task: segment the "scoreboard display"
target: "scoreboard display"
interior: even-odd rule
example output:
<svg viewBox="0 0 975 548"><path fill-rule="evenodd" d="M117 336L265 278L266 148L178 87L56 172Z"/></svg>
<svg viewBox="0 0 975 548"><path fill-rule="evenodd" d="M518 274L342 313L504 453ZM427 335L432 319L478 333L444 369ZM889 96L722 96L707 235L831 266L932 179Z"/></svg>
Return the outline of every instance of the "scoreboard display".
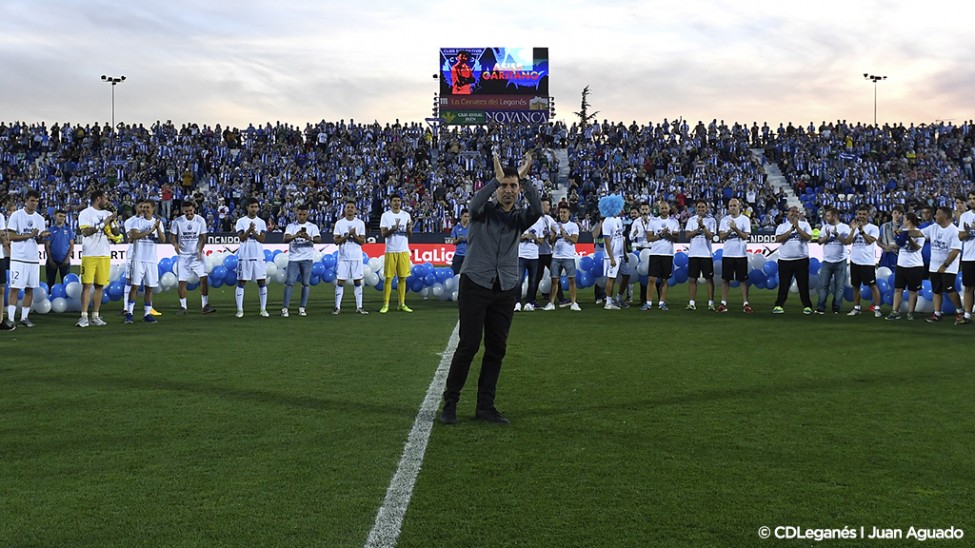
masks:
<svg viewBox="0 0 975 548"><path fill-rule="evenodd" d="M441 116L450 124L482 124L488 121L505 122L526 122L543 123L548 121L549 91L549 69L548 48L525 47L515 48L456 47L440 49L440 64L439 68Z"/></svg>

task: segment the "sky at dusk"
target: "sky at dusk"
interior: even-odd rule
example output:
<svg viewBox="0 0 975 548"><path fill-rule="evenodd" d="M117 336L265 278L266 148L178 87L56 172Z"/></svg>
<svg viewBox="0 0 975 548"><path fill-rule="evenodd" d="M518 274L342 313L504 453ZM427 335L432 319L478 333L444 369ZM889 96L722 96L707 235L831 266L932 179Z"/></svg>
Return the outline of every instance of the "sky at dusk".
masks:
<svg viewBox="0 0 975 548"><path fill-rule="evenodd" d="M279 121L297 124L353 118L360 122L422 121L431 111L440 47L549 47L550 91L556 102L556 118L571 123L585 85L599 119L644 123L678 118L768 123L846 120L872 123L874 112L874 84L864 80L863 72L889 76L877 86L878 122L928 123L943 119L958 123L975 118L975 5L957 2L855 1L733 1L670 2L648 1L435 1L309 2L224 1L6 0L0 6L0 64L5 72L0 89L0 121L91 123L111 118L111 86L100 81L101 74L128 77L116 90L115 117L120 122L149 124L157 120L238 126Z"/></svg>

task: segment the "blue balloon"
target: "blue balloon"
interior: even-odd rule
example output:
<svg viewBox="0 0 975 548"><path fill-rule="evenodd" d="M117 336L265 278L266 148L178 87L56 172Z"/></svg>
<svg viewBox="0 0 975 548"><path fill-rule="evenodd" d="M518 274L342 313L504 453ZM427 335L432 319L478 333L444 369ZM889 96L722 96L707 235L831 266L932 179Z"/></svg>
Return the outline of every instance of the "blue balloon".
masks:
<svg viewBox="0 0 975 548"><path fill-rule="evenodd" d="M881 294L882 295L887 292L890 287L886 279L881 278L877 280L878 289Z"/></svg>
<svg viewBox="0 0 975 548"><path fill-rule="evenodd" d="M591 271L594 261L592 257L587 255L588 256L584 256L580 259L579 266L580 270L587 272L587 273Z"/></svg>
<svg viewBox="0 0 975 548"><path fill-rule="evenodd" d="M427 286L431 286L438 282L437 281L436 276L432 273L428 273L422 277L422 282Z"/></svg>
<svg viewBox="0 0 975 548"><path fill-rule="evenodd" d="M778 273L778 266L777 262L773 261L766 261L762 269L764 273L765 273L767 277L775 275Z"/></svg>
<svg viewBox="0 0 975 548"><path fill-rule="evenodd" d="M681 267L674 270L672 277L679 285L688 281L688 269L685 267Z"/></svg>
<svg viewBox="0 0 975 548"><path fill-rule="evenodd" d="M226 274L224 278L224 284L228 286L236 285L238 280L237 279L236 270L228 269Z"/></svg>
<svg viewBox="0 0 975 548"><path fill-rule="evenodd" d="M159 271L161 275L162 274L172 271L172 266L173 262L171 258L164 258L159 261L158 266Z"/></svg>
<svg viewBox="0 0 975 548"><path fill-rule="evenodd" d="M765 288L771 290L776 290L779 284L778 275L767 277L765 284Z"/></svg>
<svg viewBox="0 0 975 548"><path fill-rule="evenodd" d="M187 290L190 291L194 291L199 288L200 284L199 282L195 283L187 283Z"/></svg>
<svg viewBox="0 0 975 548"><path fill-rule="evenodd" d="M716 261L722 260L723 256L723 249L717 249L713 254L713 260Z"/></svg>
<svg viewBox="0 0 975 548"><path fill-rule="evenodd" d="M882 294L882 300L883 304L889 306L893 304L894 290L892 288Z"/></svg>
<svg viewBox="0 0 975 548"><path fill-rule="evenodd" d="M569 289L569 280L564 274L560 279L560 286L562 287L563 291L568 291Z"/></svg>
<svg viewBox="0 0 975 548"><path fill-rule="evenodd" d="M211 279L218 279L222 281L225 279L228 271L227 267L218 265L212 269L208 277Z"/></svg>
<svg viewBox="0 0 975 548"><path fill-rule="evenodd" d="M120 283L116 282L112 282L108 287L107 292L111 301L117 301L121 299L124 291L124 287Z"/></svg>
<svg viewBox="0 0 975 548"><path fill-rule="evenodd" d="M80 284L80 278L77 274L73 273L69 273L68 275L64 277L64 285L66 285L72 282L79 282Z"/></svg>
<svg viewBox="0 0 975 548"><path fill-rule="evenodd" d="M56 283L51 289L50 293L50 297L53 301L54 298L66 298L66 296L64 284L60 283Z"/></svg>
<svg viewBox="0 0 975 548"><path fill-rule="evenodd" d="M219 288L224 285L224 281L223 277L219 278L212 275L208 277L208 281L209 287L214 288Z"/></svg>
<svg viewBox="0 0 975 548"><path fill-rule="evenodd" d="M942 309L943 313L948 314L956 314L957 310L951 299L945 298L942 302Z"/></svg>
<svg viewBox="0 0 975 548"><path fill-rule="evenodd" d="M362 254L362 260L363 264L368 264L368 263L370 259L367 253L363 251Z"/></svg>
<svg viewBox="0 0 975 548"><path fill-rule="evenodd" d="M312 265L312 276L316 276L316 275L320 278L325 272L326 268L321 262L317 262Z"/></svg>
<svg viewBox="0 0 975 548"><path fill-rule="evenodd" d="M682 267L686 267L688 263L688 257L686 253L682 252L677 252L674 256L673 264L678 268Z"/></svg>
<svg viewBox="0 0 975 548"><path fill-rule="evenodd" d="M821 262L815 258L811 258L809 264L809 273L811 277L818 276L821 269Z"/></svg>
<svg viewBox="0 0 975 548"><path fill-rule="evenodd" d="M870 286L862 285L860 291L861 299L867 300L872 302L872 296L873 298L872 290Z"/></svg>
<svg viewBox="0 0 975 548"><path fill-rule="evenodd" d="M436 277L437 281L442 283L449 279L453 277L453 271L448 267L442 267L437 270Z"/></svg>
<svg viewBox="0 0 975 548"><path fill-rule="evenodd" d="M415 293L420 293L425 286L423 278L414 277L410 277L413 279L408 278L407 282L409 290Z"/></svg>
<svg viewBox="0 0 975 548"><path fill-rule="evenodd" d="M103 292L101 301L103 305L108 304L111 300L109 293L110 292L104 291Z"/></svg>
<svg viewBox="0 0 975 548"><path fill-rule="evenodd" d="M227 255L223 262L223 266L229 271L236 271L238 264L239 260L236 255Z"/></svg>
<svg viewBox="0 0 975 548"><path fill-rule="evenodd" d="M333 254L329 254L322 257L322 263L326 270L330 269L334 269L337 263L337 257Z"/></svg>
<svg viewBox="0 0 975 548"><path fill-rule="evenodd" d="M337 275L335 269L331 268L326 270L321 277L321 281L328 283L333 283L336 279Z"/></svg>
<svg viewBox="0 0 975 548"><path fill-rule="evenodd" d="M896 275L897 274L893 273L887 278L889 288L894 289L895 287Z"/></svg>
<svg viewBox="0 0 975 548"><path fill-rule="evenodd" d="M732 280L731 282L730 280L729 286L732 288L737 288L740 286L740 282L737 280Z"/></svg>
<svg viewBox="0 0 975 548"><path fill-rule="evenodd" d="M852 287L846 287L845 286L843 295L845 300L852 303L854 296Z"/></svg>
<svg viewBox="0 0 975 548"><path fill-rule="evenodd" d="M282 253L282 250L278 249L272 252L271 257L272 259L281 253Z"/></svg>
<svg viewBox="0 0 975 548"><path fill-rule="evenodd" d="M759 285L766 286L767 280L767 276L763 270L758 269L754 269L749 272L748 277L748 281L753 285Z"/></svg>
<svg viewBox="0 0 975 548"><path fill-rule="evenodd" d="M649 276L647 275L643 275L639 276L639 281L641 285L646 286L649 284Z"/></svg>
<svg viewBox="0 0 975 548"><path fill-rule="evenodd" d="M673 276L667 280L667 282L668 286L672 287L678 284L676 280Z"/></svg>
<svg viewBox="0 0 975 548"><path fill-rule="evenodd" d="M384 280L380 279L378 283L376 284L375 289L378 291L383 291L384 289Z"/></svg>
<svg viewBox="0 0 975 548"><path fill-rule="evenodd" d="M43 289L46 294L50 294L50 289L47 283L45 282L39 282L39 287Z"/></svg>
<svg viewBox="0 0 975 548"><path fill-rule="evenodd" d="M265 249L264 252L265 261L273 261L273 253L269 250Z"/></svg>
<svg viewBox="0 0 975 548"><path fill-rule="evenodd" d="M313 272L310 278L310 285L314 286L318 285L321 281L320 275L317 275ZM319 264L321 263L317 263L315 264Z"/></svg>

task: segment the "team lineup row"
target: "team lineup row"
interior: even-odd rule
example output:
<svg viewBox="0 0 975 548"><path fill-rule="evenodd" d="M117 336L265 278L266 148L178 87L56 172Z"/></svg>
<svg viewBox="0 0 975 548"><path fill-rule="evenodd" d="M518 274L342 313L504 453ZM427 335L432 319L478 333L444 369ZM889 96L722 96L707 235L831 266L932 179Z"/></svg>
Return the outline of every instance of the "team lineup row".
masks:
<svg viewBox="0 0 975 548"><path fill-rule="evenodd" d="M861 313L861 294L873 303L869 310L880 318L882 301L894 306L887 319L898 319L902 310L913 317L925 278L929 278L934 311L927 320L938 321L943 315L942 304L953 305L957 323L970 323L975 282L975 244L968 243L975 220L971 211L964 212L953 225L953 211L941 207L930 224L921 223L913 212L894 211L894 241L885 244L880 228L870 223L864 206L850 224L842 223L837 210L829 209L818 235L793 207L776 231L777 267L760 286L779 290L773 313L783 312L790 288L799 294L806 314L825 313L828 296L833 295L832 312L839 313L845 287L852 284L854 306L849 315ZM82 212L80 227L83 238L81 313L78 326L105 324L99 313L103 290L110 280L109 242L126 236L131 245L125 272L125 322L132 323L137 288L146 287L144 321L155 322L151 288L160 286L156 244L169 241L177 251L175 265L181 313L187 310L187 287L200 283L202 313L214 312L208 301L208 269L203 250L207 228L192 202L184 204L183 215L172 222L167 232L148 199L139 203L137 215L126 220L123 229L106 206L104 193L94 192L90 207ZM667 296L675 271L674 244L683 230L665 201L658 203L658 216L652 216L647 202L633 209L627 222L615 215L607 216L593 231L600 252L589 275L598 280L597 299L608 293L604 308L613 310L629 306L623 296L630 291L630 278L640 277L640 308L668 310ZM689 310L695 310L699 278L706 284L709 310L727 312L729 288L740 285L743 312L753 312L748 299L749 286L756 284L745 247L751 233L750 218L741 214L737 198L728 202L728 215L719 220L708 215L706 203L698 201L696 215L687 220L683 232L690 242L684 276L689 282ZM557 304L580 311L576 293L578 225L570 220L568 207L559 207L558 220L551 218L547 206L538 221L520 237L519 268L525 287L515 310L554 310ZM0 226L9 250L11 288L24 291L20 325L29 327L34 288L39 287L38 246L52 235L37 212L38 195L28 191L24 206ZM388 312L392 289L397 289L399 310L412 311L405 301L411 269L408 240L414 223L395 196L380 225L386 244L383 278L400 282L383 284L384 301L380 313ZM258 200L248 202L248 213L235 226L241 243L234 271L238 317L242 316L245 282L254 281L258 287L261 316L267 316L267 270L262 244L268 228L258 216ZM307 220L307 209L298 209L284 236L288 247L282 315L288 317L293 286L301 283L299 315L306 315L316 246L323 241L318 227ZM369 314L362 306L364 223L356 217L356 204L349 202L332 235L339 249L335 263L335 314L341 311L345 282L352 279L357 314ZM814 310L810 296L809 241L823 245L824 258L812 288L819 284L819 303ZM448 241L457 246L452 270L458 274L465 255L469 217L465 211ZM896 270L889 283L879 282L875 271L877 246L896 255ZM724 242L718 273L723 286L720 304L715 303L712 241ZM6 330L15 326L16 298L8 300ZM638 265L627 259L624 250L641 252ZM964 307L956 287L961 280L965 287ZM540 288L547 302L541 307L534 298ZM923 260L924 243L931 245L930 261ZM567 300L562 294L562 285L570 292Z"/></svg>

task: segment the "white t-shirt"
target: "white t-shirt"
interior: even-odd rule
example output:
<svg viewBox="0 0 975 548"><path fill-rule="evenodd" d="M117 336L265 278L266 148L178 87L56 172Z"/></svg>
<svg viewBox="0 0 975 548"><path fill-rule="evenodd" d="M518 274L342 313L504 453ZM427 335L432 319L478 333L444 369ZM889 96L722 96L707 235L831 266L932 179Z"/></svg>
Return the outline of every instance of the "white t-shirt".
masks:
<svg viewBox="0 0 975 548"><path fill-rule="evenodd" d="M194 257L198 254L199 248L199 240L200 236L208 232L206 222L201 215L194 215L192 219L187 219L185 215L179 217L173 221L170 227L170 233L176 235L180 248L180 255L185 256Z"/></svg>
<svg viewBox="0 0 975 548"><path fill-rule="evenodd" d="M778 251L780 260L795 260L809 258L808 247L808 241L802 239L798 233L794 231L791 223L787 221L780 224L776 229L775 235L779 236L787 233L791 233L790 238L781 244ZM805 233L810 234L812 230L808 222L801 220L797 224Z"/></svg>
<svg viewBox="0 0 975 548"><path fill-rule="evenodd" d="M0 214L0 230L6 230L7 227L5 217L1 212ZM0 245L0 259L6 258L4 246Z"/></svg>
<svg viewBox="0 0 975 548"><path fill-rule="evenodd" d="M630 231L630 240L633 248L638 249L649 248L650 244L647 239L647 235L646 233L649 229L653 220L652 216L645 220L641 217L633 221Z"/></svg>
<svg viewBox="0 0 975 548"><path fill-rule="evenodd" d="M366 231L365 223L360 218L355 218L350 221L344 217L336 222L332 235L343 237L347 235L352 227L354 228L357 235L364 235ZM361 246L353 239L349 239L339 247L339 260L362 260L362 253Z"/></svg>
<svg viewBox="0 0 975 548"><path fill-rule="evenodd" d="M746 257L748 240L740 238L736 231L731 230L730 224L733 219L738 229L750 236L750 221L748 217L741 214L737 218L732 218L729 214L722 218L719 224L719 232L727 232L723 248L723 257L741 258Z"/></svg>
<svg viewBox="0 0 975 548"><path fill-rule="evenodd" d="M266 222L262 219L258 217L252 219L247 216L239 218L234 229L239 233L248 231L251 223L253 222L255 226L255 231L246 240L242 242L238 250L238 258L241 260L265 260L262 243L256 239L257 235L267 232Z"/></svg>
<svg viewBox="0 0 975 548"><path fill-rule="evenodd" d="M83 238L82 247L82 255L90 257L109 257L111 252L110 243L103 229L98 229L94 234ZM105 210L98 210L90 206L79 214L78 220L80 229L89 228L93 228L110 216L112 212Z"/></svg>
<svg viewBox="0 0 975 548"><path fill-rule="evenodd" d="M708 258L712 258L712 249L711 240L705 234L701 233L691 238L688 255L689 257ZM702 219L695 215L689 218L685 226L686 232L692 232L697 230L702 226L712 233L717 233L717 222L714 218L709 216Z"/></svg>
<svg viewBox="0 0 975 548"><path fill-rule="evenodd" d="M553 247L553 259L574 259L576 256L575 244L571 241L560 236L557 238ZM560 226L570 236L574 235L578 236L580 233L579 226L575 223L571 221L565 223L556 223L555 231L559 234L558 227Z"/></svg>
<svg viewBox="0 0 975 548"><path fill-rule="evenodd" d="M36 228L39 233L45 231L45 222L42 216L35 211L33 214L29 214L23 209L19 209L12 214L5 229L13 231L19 235L30 234ZM38 244L35 238L26 240L10 242L11 248L11 260L20 262L35 263L39 262Z"/></svg>
<svg viewBox="0 0 975 548"><path fill-rule="evenodd" d="M524 259L538 259L539 253L539 247L534 239L531 240L519 239L519 258ZM544 226L541 219L538 220L522 234L530 234L536 238L540 237L541 233L544 229Z"/></svg>
<svg viewBox="0 0 975 548"><path fill-rule="evenodd" d="M131 242L129 250L129 258L134 261L141 262L156 262L158 258L156 251L156 239L157 235L154 230L150 235ZM124 229L127 236L130 231L144 232L151 229L155 223L155 219L147 219L140 215L131 217L124 222Z"/></svg>
<svg viewBox="0 0 975 548"><path fill-rule="evenodd" d="M391 230L396 224L397 218L399 221L399 230L387 235L385 243L385 252L389 253L394 252L409 252L409 243L407 233L407 227L411 219L411 215L407 212L401 209L399 213L394 213L390 210L383 213L380 223L380 228Z"/></svg>
<svg viewBox="0 0 975 548"><path fill-rule="evenodd" d="M539 220L542 227L541 235L543 239L541 243L538 244L539 254L549 255L554 253L548 239L556 225L556 221L549 215L542 215Z"/></svg>
<svg viewBox="0 0 975 548"><path fill-rule="evenodd" d="M867 244L860 230L856 230L851 247L850 256L850 260L852 264L864 266L874 266L876 263L876 242ZM880 228L873 224L869 223L861 227L863 233L877 239L880 237Z"/></svg>
<svg viewBox="0 0 975 548"><path fill-rule="evenodd" d="M961 242L958 237L958 228L954 225L949 224L947 227L942 228L936 222L920 230L925 236L930 243L930 253L929 272L937 272L946 260L951 250L954 249L961 251ZM954 274L958 272L960 261L960 253L949 265L944 272Z"/></svg>
<svg viewBox="0 0 975 548"><path fill-rule="evenodd" d="M292 235L297 234L303 227L312 240L308 240L303 237L293 239L289 243L288 258L289 262L296 262L304 260L313 260L315 251L313 238L321 236L319 228L313 223L307 222L302 224L296 223L291 223L286 227L285 234Z"/></svg>
<svg viewBox="0 0 975 548"><path fill-rule="evenodd" d="M624 253L624 226L622 220L618 217L608 217L603 220L602 229L602 234L604 238L610 238L606 247L606 259L611 255L618 259L622 257Z"/></svg>
<svg viewBox="0 0 975 548"><path fill-rule="evenodd" d="M958 227L961 232L965 231L965 224L968 224L971 229L969 232L969 238L962 242L962 250L961 261L975 261L975 211L966 211L960 216Z"/></svg>
<svg viewBox="0 0 975 548"><path fill-rule="evenodd" d="M650 230L656 235L659 235L664 229L668 229L671 235L679 234L680 228L679 223L674 217L661 218L657 217L651 224ZM650 255L670 256L674 256L674 243L670 240L661 238L650 243Z"/></svg>
<svg viewBox="0 0 975 548"><path fill-rule="evenodd" d="M922 252L925 241L925 237L923 235L916 238L909 238L910 240L914 240L917 245L917 250L911 250L909 246L901 247L898 254L897 266L902 267L923 267L923 257Z"/></svg>
<svg viewBox="0 0 975 548"><path fill-rule="evenodd" d="M840 222L835 225L824 224L821 229L821 235L825 234L829 236L823 245L823 259L825 262L836 263L845 262L849 257L849 251L846 246L839 240L837 236L845 238L850 234L850 227L844 223Z"/></svg>

